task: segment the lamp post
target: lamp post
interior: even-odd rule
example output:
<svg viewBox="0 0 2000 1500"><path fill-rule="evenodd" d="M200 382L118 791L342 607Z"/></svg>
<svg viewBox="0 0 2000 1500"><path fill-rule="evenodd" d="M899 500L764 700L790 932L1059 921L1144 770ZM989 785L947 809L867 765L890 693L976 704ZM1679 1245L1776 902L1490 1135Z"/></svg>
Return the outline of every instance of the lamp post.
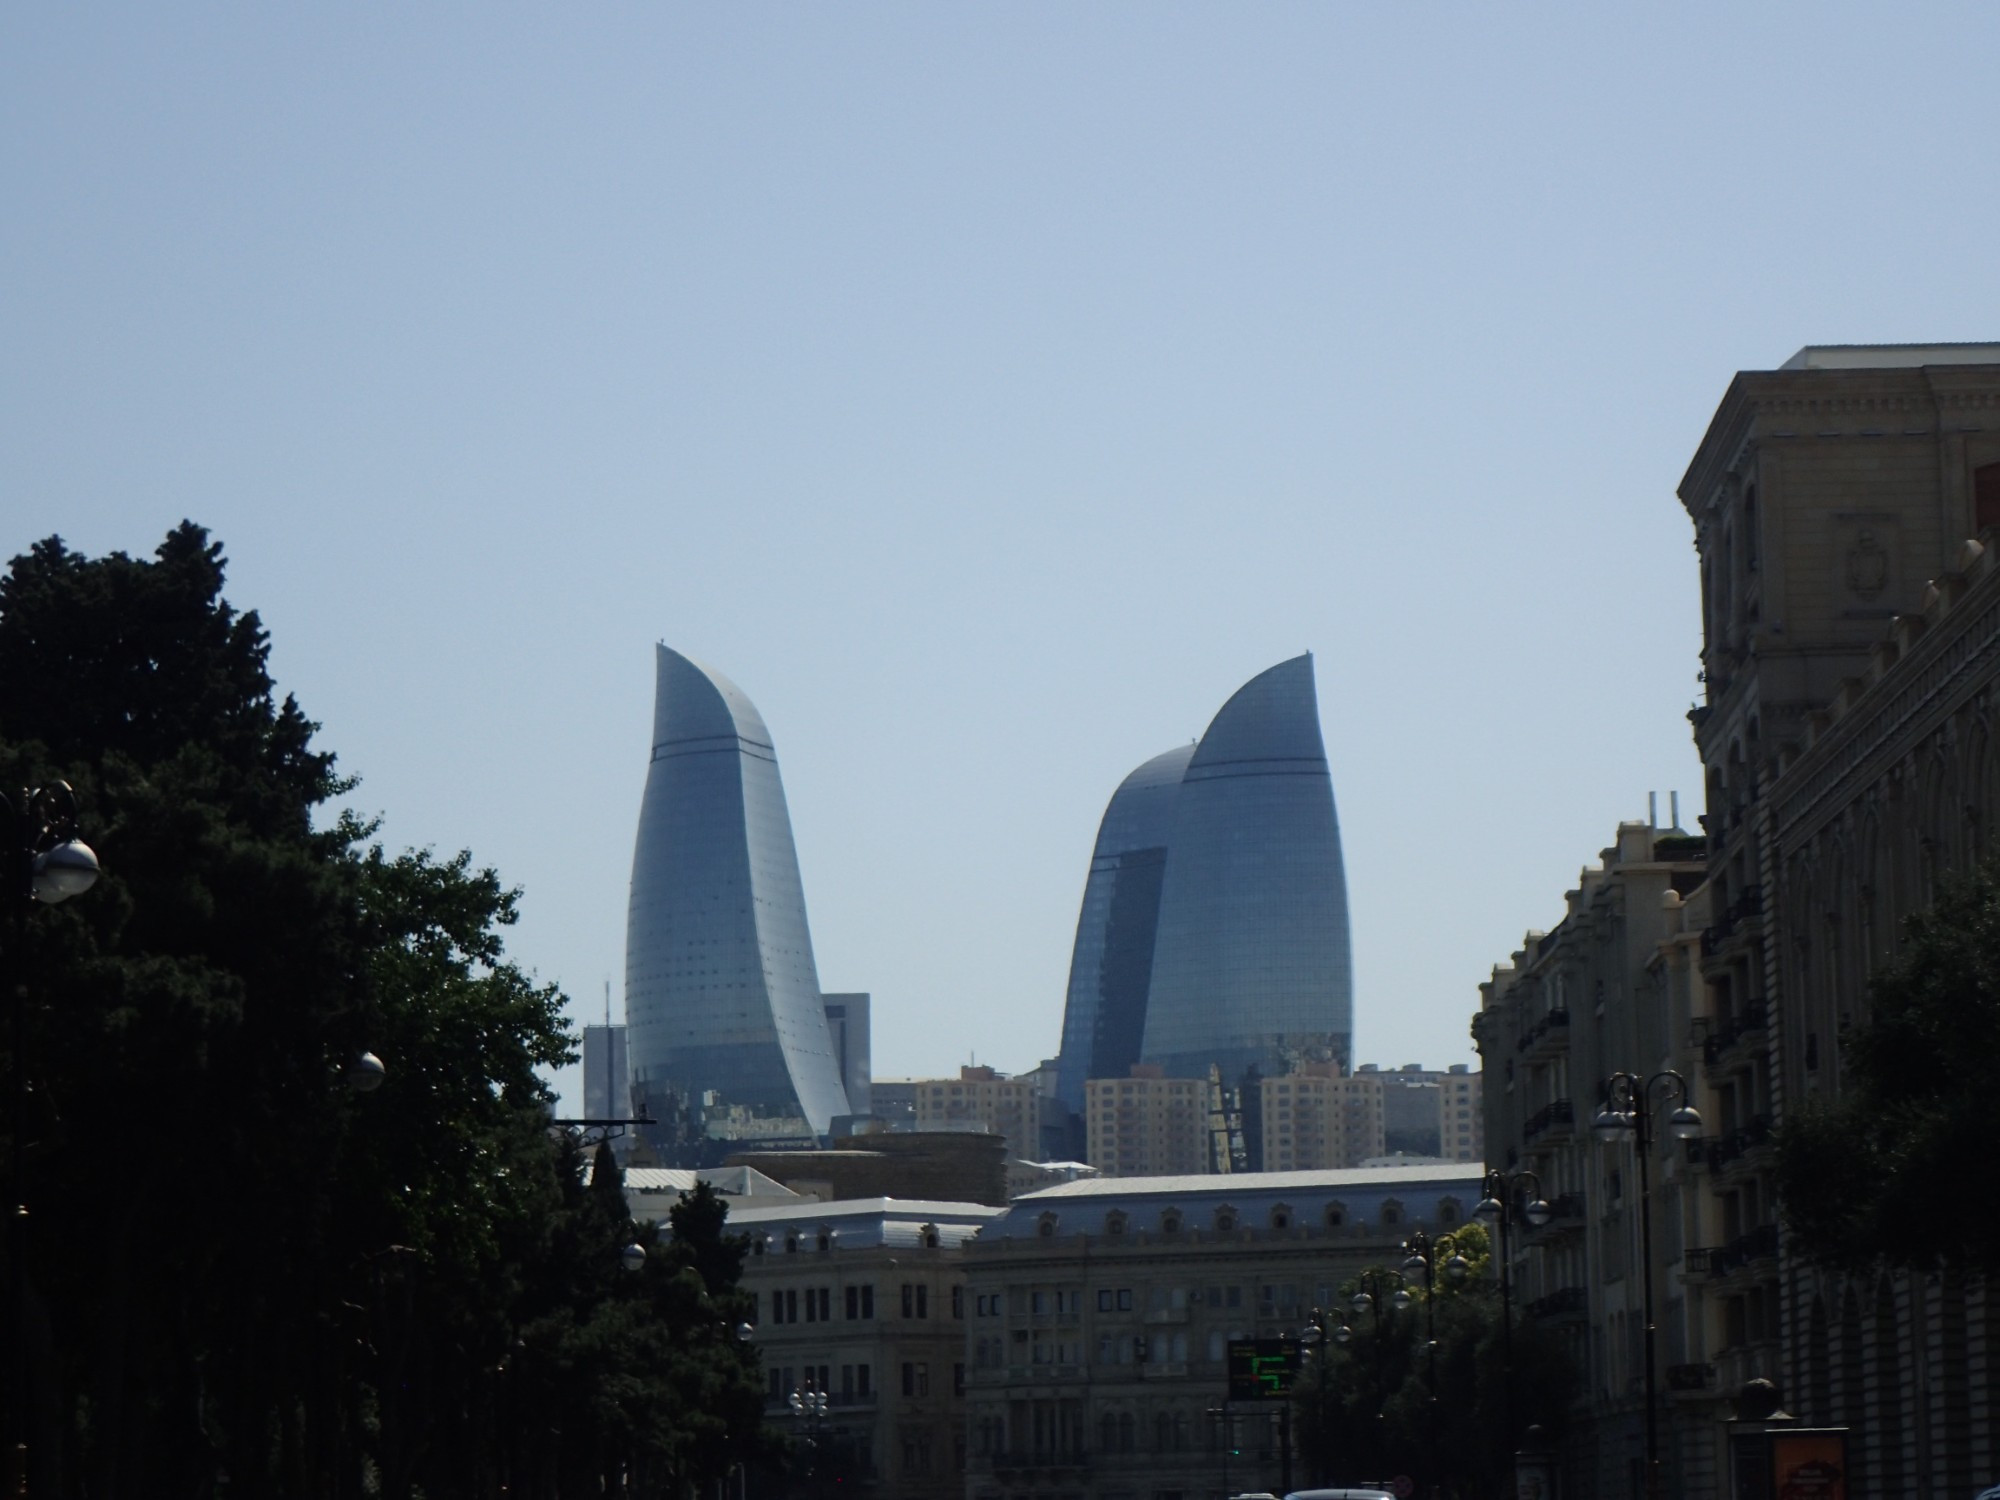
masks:
<svg viewBox="0 0 2000 1500"><path fill-rule="evenodd" d="M26 1244L29 1212L23 1167L28 1095L25 1031L26 1000L23 949L26 913L32 903L57 904L90 889L101 872L95 852L76 837L79 807L74 791L66 782L58 781L20 795L19 805L0 791L0 811L6 815L6 893L10 930L3 940L15 971L6 986L12 991L11 1024L13 1129L10 1150L10 1188L14 1206L8 1228L12 1343L16 1352L15 1431L9 1462L9 1492L14 1495L26 1495L31 1372L27 1313Z"/></svg>
<svg viewBox="0 0 2000 1500"><path fill-rule="evenodd" d="M1420 1226L1403 1246L1408 1255L1401 1269L1406 1279L1420 1271L1423 1277L1425 1314L1426 1388L1431 1439L1429 1461L1436 1468L1441 1450L1438 1439L1439 1409L1436 1374L1435 1302L1440 1256L1449 1255L1442 1263L1445 1279L1454 1284L1463 1283L1471 1268L1453 1235L1447 1233L1434 1240ZM1434 1494L1440 1486L1434 1473L1432 1486Z"/></svg>
<svg viewBox="0 0 2000 1500"><path fill-rule="evenodd" d="M1384 1323L1387 1316L1381 1306L1383 1287L1394 1277L1396 1306L1406 1306L1409 1300L1399 1272L1372 1268L1360 1273L1356 1280L1359 1288L1349 1301L1354 1312L1371 1314L1373 1335L1376 1395L1374 1431L1377 1460L1386 1460L1385 1423L1386 1388Z"/></svg>
<svg viewBox="0 0 2000 1500"><path fill-rule="evenodd" d="M1528 1168L1511 1174L1500 1169L1488 1168L1482 1183L1483 1199L1474 1210L1476 1216L1494 1224L1497 1230L1502 1308L1502 1340L1507 1451L1512 1454L1518 1431L1515 1401L1511 1305L1511 1234L1517 1214L1517 1201L1524 1190L1533 1194L1518 1209L1518 1216L1535 1229L1547 1223L1552 1215L1551 1206L1545 1201L1538 1174Z"/></svg>
<svg viewBox="0 0 2000 1500"><path fill-rule="evenodd" d="M1703 1127L1700 1115L1689 1103L1690 1092L1685 1078L1674 1070L1664 1070L1647 1078L1625 1071L1612 1073L1603 1083L1604 1106L1596 1117L1592 1128L1607 1145L1631 1142L1636 1153L1640 1187L1640 1254L1643 1287L1645 1431L1647 1492L1650 1498L1662 1494L1658 1439L1656 1372L1656 1335L1651 1268L1650 1195L1649 1160L1653 1145L1652 1112L1656 1097L1679 1099L1667 1116L1667 1135L1678 1142L1698 1137ZM1656 1086L1666 1083L1667 1091L1662 1095Z"/></svg>
<svg viewBox="0 0 2000 1500"><path fill-rule="evenodd" d="M1315 1361L1318 1389L1315 1428L1317 1438L1315 1461L1315 1484L1322 1489L1328 1485L1328 1453L1331 1446L1330 1433L1331 1424L1328 1406L1328 1369L1331 1359L1329 1344L1345 1345L1352 1336L1344 1321L1335 1322L1327 1312L1314 1306L1298 1335L1299 1343L1311 1352Z"/></svg>
<svg viewBox="0 0 2000 1500"><path fill-rule="evenodd" d="M809 1474L816 1492L824 1493L824 1464L820 1441L822 1424L829 1407L828 1394L822 1390L808 1389L804 1390L794 1389L788 1397L788 1403L795 1417L803 1417L808 1423L807 1446L811 1456Z"/></svg>

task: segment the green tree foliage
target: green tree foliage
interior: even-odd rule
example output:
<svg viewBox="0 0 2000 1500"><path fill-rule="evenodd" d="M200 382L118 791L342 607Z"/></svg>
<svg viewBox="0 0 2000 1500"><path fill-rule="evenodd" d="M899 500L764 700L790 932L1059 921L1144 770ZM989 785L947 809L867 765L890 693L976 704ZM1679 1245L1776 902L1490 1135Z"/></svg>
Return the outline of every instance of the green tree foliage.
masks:
<svg viewBox="0 0 2000 1500"><path fill-rule="evenodd" d="M1840 1037L1841 1075L1836 1093L1808 1096L1777 1132L1779 1184L1785 1222L1796 1247L1823 1263L1854 1268L1872 1265L1930 1268L1942 1262L1970 1269L2000 1269L2000 1249L1974 1216L1938 1212L1943 1203L1986 1201L2000 1186L2000 1163L1991 1150L1990 1074L2000 1050L2000 868L1991 863L1944 880L1933 908L1908 920L1902 949L1870 982L1870 1014Z"/></svg>
<svg viewBox="0 0 2000 1500"><path fill-rule="evenodd" d="M1307 1359L1294 1395L1299 1444L1309 1479L1351 1484L1409 1474L1426 1493L1434 1483L1446 1494L1494 1494L1503 1488L1520 1431L1533 1421L1558 1434L1575 1384L1567 1360L1554 1340L1517 1316L1511 1339L1511 1371L1489 1241L1483 1225L1470 1224L1451 1231L1451 1246L1438 1254L1440 1268L1455 1248L1469 1263L1463 1282L1438 1274L1434 1296L1427 1299L1420 1272L1407 1279L1413 1305L1399 1311L1390 1301L1403 1256L1344 1285L1329 1320L1347 1319L1351 1335L1345 1344L1322 1345ZM1350 1299L1371 1283L1381 1291L1380 1310L1354 1311Z"/></svg>
<svg viewBox="0 0 2000 1500"><path fill-rule="evenodd" d="M14 560L0 584L0 777L14 789L62 778L76 785L106 875L88 896L53 909L8 910L0 941L9 997L20 997L22 1046L6 1040L5 1075L32 1081L22 1130L0 1123L20 1152L27 1221L5 1226L4 1254L26 1279L25 1360L0 1372L9 1432L26 1402L34 1495L427 1496L579 1493L655 1494L723 1471L758 1426L754 1358L730 1337L735 1262L710 1199L637 1276L618 1269L618 1250L633 1238L613 1165L586 1187L582 1156L548 1130L550 1098L536 1073L573 1056L559 995L507 962L502 941L519 896L468 857L385 853L366 825L330 809L344 784L296 702L276 698L261 621L223 600L224 555L199 527L183 523L149 559L80 557L52 538ZM343 1072L362 1049L387 1061L387 1084L356 1096Z"/></svg>

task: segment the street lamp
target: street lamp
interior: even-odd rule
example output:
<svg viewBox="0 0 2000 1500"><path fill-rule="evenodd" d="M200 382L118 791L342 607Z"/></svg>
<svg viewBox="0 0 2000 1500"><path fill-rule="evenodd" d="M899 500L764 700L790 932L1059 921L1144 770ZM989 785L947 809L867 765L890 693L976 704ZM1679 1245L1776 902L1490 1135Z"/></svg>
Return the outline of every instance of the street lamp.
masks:
<svg viewBox="0 0 2000 1500"><path fill-rule="evenodd" d="M1427 1402L1431 1429L1430 1461L1435 1467L1439 1456L1438 1427L1439 1415L1436 1371L1435 1304L1439 1257L1450 1252L1441 1265L1446 1279L1453 1284L1463 1283L1471 1268L1455 1237L1447 1232L1434 1241L1420 1226L1403 1246L1408 1255L1401 1269L1406 1279L1421 1271L1424 1291ZM1407 1292L1399 1292L1398 1298L1407 1298ZM1438 1488L1434 1478L1433 1493Z"/></svg>
<svg viewBox="0 0 2000 1500"><path fill-rule="evenodd" d="M1680 1142L1700 1136L1702 1119L1689 1102L1690 1092L1685 1077L1673 1070L1664 1070L1646 1079L1625 1070L1611 1074L1601 1086L1605 1103L1593 1121L1593 1130L1606 1145L1629 1143L1635 1148L1639 1174L1641 1221L1640 1225L1644 1323L1644 1374L1647 1492L1652 1498L1661 1495L1655 1363L1656 1335L1651 1267L1650 1196L1649 1159L1653 1145L1652 1113L1658 1084L1669 1086L1662 1096L1680 1101L1667 1115L1667 1135Z"/></svg>
<svg viewBox="0 0 2000 1500"><path fill-rule="evenodd" d="M807 1445L810 1458L809 1477L813 1480L815 1489L824 1492L823 1456L820 1451L820 1439L823 1421L829 1409L829 1395L823 1390L808 1389L804 1390L795 1389L789 1394L788 1403L795 1417L803 1417L808 1423Z"/></svg>
<svg viewBox="0 0 2000 1500"><path fill-rule="evenodd" d="M1314 1306L1298 1335L1299 1343L1312 1352L1317 1370L1318 1404L1316 1411L1316 1484L1323 1489L1328 1485L1327 1455L1331 1447L1330 1419L1328 1407L1328 1369L1331 1359L1330 1343L1345 1346L1351 1339L1351 1332L1344 1320L1334 1321L1331 1314Z"/></svg>
<svg viewBox="0 0 2000 1500"><path fill-rule="evenodd" d="M644 1247L635 1241L624 1246L620 1252L620 1262L622 1269L628 1272L638 1272L644 1269L647 1261L647 1252Z"/></svg>
<svg viewBox="0 0 2000 1500"><path fill-rule="evenodd" d="M1518 1430L1515 1403L1511 1305L1511 1257L1510 1238L1517 1213L1530 1227L1539 1228L1550 1220L1553 1210L1544 1198L1538 1174L1528 1168L1511 1174L1499 1169L1487 1169L1482 1184L1483 1199L1474 1210L1476 1216L1494 1224L1497 1228L1502 1308L1502 1339L1507 1451L1512 1453ZM1532 1193L1524 1205L1518 1202L1523 1191Z"/></svg>
<svg viewBox="0 0 2000 1500"><path fill-rule="evenodd" d="M102 872L94 851L77 837L78 801L72 787L60 780L21 794L19 805L0 791L0 808L7 820L5 855L10 932L4 942L15 965L22 965L26 911L33 902L52 906L90 889ZM26 1494L31 1369L26 1314L26 1238L29 1213L23 1168L23 1146L28 1126L25 1033L25 968L6 987L14 993L11 1023L13 1128L10 1152L10 1185L14 1201L9 1247L13 1340L17 1361L14 1444L10 1459L10 1493Z"/></svg>
<svg viewBox="0 0 2000 1500"><path fill-rule="evenodd" d="M1408 1306L1407 1293L1403 1290L1401 1272L1370 1267L1356 1277L1357 1290L1349 1301L1354 1313L1370 1313L1372 1321L1376 1389L1375 1438L1378 1459L1386 1457L1385 1446L1386 1367L1385 1314L1381 1305L1383 1288L1393 1277L1396 1290L1391 1302L1396 1306ZM1337 1333L1336 1341L1346 1343Z"/></svg>

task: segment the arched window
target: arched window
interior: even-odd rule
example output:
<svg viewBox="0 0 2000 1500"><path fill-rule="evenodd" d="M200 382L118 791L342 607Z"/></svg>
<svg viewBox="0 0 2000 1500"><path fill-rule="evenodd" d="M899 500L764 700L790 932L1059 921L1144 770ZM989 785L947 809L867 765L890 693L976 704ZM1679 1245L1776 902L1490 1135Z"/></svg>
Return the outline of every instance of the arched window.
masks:
<svg viewBox="0 0 2000 1500"><path fill-rule="evenodd" d="M1270 1215L1270 1227L1274 1230L1287 1230L1291 1228L1294 1220L1293 1211L1289 1205L1281 1203L1272 1208Z"/></svg>
<svg viewBox="0 0 2000 1500"><path fill-rule="evenodd" d="M1163 1233L1170 1234L1178 1233L1182 1226L1182 1215L1178 1209L1169 1209L1163 1212L1161 1219L1161 1229Z"/></svg>
<svg viewBox="0 0 2000 1500"><path fill-rule="evenodd" d="M1323 1212L1323 1223L1329 1230L1342 1227L1346 1219L1345 1205L1337 1201L1326 1203Z"/></svg>
<svg viewBox="0 0 2000 1500"><path fill-rule="evenodd" d="M1440 1201L1438 1209L1438 1222L1445 1227L1455 1226L1461 1222L1462 1214L1462 1206L1456 1198L1448 1197Z"/></svg>
<svg viewBox="0 0 2000 1500"><path fill-rule="evenodd" d="M1042 1238L1053 1238L1057 1231L1058 1217L1053 1211L1045 1211L1039 1218L1037 1222L1037 1235Z"/></svg>
<svg viewBox="0 0 2000 1500"><path fill-rule="evenodd" d="M1213 1219L1214 1227L1218 1232L1232 1232L1237 1226L1238 1216L1234 1206L1222 1205L1215 1210Z"/></svg>
<svg viewBox="0 0 2000 1500"><path fill-rule="evenodd" d="M919 1237L920 1245L927 1249L937 1249L940 1245L940 1236L937 1227L933 1224L926 1224L921 1227Z"/></svg>
<svg viewBox="0 0 2000 1500"><path fill-rule="evenodd" d="M1121 1211L1113 1210L1106 1215L1105 1228L1106 1235L1121 1236L1126 1232L1128 1222L1127 1215Z"/></svg>
<svg viewBox="0 0 2000 1500"><path fill-rule="evenodd" d="M1385 1226L1393 1226L1403 1223L1404 1213L1403 1207L1398 1200L1391 1199L1384 1202L1381 1212L1381 1223Z"/></svg>

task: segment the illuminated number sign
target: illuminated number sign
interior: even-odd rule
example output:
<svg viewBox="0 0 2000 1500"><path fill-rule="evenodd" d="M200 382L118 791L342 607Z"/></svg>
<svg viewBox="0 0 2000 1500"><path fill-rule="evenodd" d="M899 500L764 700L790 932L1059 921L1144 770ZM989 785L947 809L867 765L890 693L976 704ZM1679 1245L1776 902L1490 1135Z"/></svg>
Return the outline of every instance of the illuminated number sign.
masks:
<svg viewBox="0 0 2000 1500"><path fill-rule="evenodd" d="M1231 1340L1227 1345L1229 1399L1233 1401L1265 1401L1286 1399L1291 1393L1299 1362L1298 1345L1277 1339Z"/></svg>

